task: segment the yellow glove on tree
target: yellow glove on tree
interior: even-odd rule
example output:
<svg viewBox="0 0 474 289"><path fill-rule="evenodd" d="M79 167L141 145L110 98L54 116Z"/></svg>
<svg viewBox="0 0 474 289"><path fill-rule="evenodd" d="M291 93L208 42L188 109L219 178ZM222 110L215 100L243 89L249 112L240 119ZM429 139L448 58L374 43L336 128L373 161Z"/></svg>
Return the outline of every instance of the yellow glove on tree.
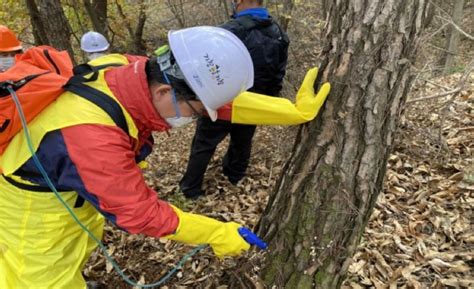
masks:
<svg viewBox="0 0 474 289"><path fill-rule="evenodd" d="M232 123L262 125L294 125L304 123L313 120L316 116L330 91L330 83L324 83L316 95L313 86L318 73L318 68L313 68L308 71L302 84L296 96L296 105L287 99L268 96L250 92L245 92L237 96L234 100L232 106Z"/></svg>
<svg viewBox="0 0 474 289"><path fill-rule="evenodd" d="M166 236L166 238L188 244L192 244L196 245L201 244L209 244L217 257L221 258L225 256L238 256L243 252L248 250L251 246L239 235L238 229L242 226L234 222L222 222L200 215L184 212L177 208L172 206L179 219L179 224L175 234Z"/></svg>

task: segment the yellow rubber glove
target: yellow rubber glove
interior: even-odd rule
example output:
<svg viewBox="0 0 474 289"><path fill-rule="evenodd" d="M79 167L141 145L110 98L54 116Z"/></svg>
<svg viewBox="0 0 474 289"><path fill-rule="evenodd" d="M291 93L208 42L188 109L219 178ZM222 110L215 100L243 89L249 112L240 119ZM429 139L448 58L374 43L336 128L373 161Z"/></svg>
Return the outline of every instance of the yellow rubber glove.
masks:
<svg viewBox="0 0 474 289"><path fill-rule="evenodd" d="M296 96L296 105L287 99L268 96L250 92L245 92L237 96L234 100L232 106L232 123L262 125L292 125L301 124L313 120L316 116L330 91L330 83L324 83L316 95L314 91L313 85L318 73L318 68L313 68L308 71L302 84Z"/></svg>
<svg viewBox="0 0 474 289"><path fill-rule="evenodd" d="M209 244L217 257L222 258L225 256L237 256L250 248L250 245L242 238L238 232L238 229L242 226L234 222L222 222L200 215L184 212L177 208L171 205L178 216L179 220L179 224L175 234L166 236L166 238L188 244L192 244L196 245L201 244Z"/></svg>

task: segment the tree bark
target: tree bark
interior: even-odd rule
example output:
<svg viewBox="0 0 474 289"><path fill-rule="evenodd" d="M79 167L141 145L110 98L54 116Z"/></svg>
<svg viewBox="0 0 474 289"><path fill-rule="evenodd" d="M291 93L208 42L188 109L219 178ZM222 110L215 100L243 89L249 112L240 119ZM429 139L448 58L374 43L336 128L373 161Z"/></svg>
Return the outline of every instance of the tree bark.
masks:
<svg viewBox="0 0 474 289"><path fill-rule="evenodd" d="M68 21L65 15L61 5L60 0L38 0L39 12L42 24L45 30L44 32L48 40L48 44L60 50L67 50L73 59L74 53L72 49L70 41L70 37L72 34L72 30Z"/></svg>
<svg viewBox="0 0 474 289"><path fill-rule="evenodd" d="M33 34L35 41L35 45L41 45L48 44L49 42L46 32L45 28L44 28L38 8L34 0L26 0L26 5L29 12L31 25L32 25Z"/></svg>
<svg viewBox="0 0 474 289"><path fill-rule="evenodd" d="M135 5L139 5L139 13L137 23L134 31L131 24L124 12L122 7L118 0L114 3L116 3L117 10L119 14L122 18L125 26L132 40L129 45L128 51L133 54L146 54L146 48L143 42L143 32L147 17L146 14L146 5L143 0L141 0Z"/></svg>
<svg viewBox="0 0 474 289"><path fill-rule="evenodd" d="M451 24L448 28L447 35L447 39L445 49L446 51L442 60L442 64L444 68L444 73L448 73L453 68L454 64L455 57L457 53L457 49L459 38L459 33L457 29ZM454 3L454 7L451 19L456 25L461 26L463 15L465 0L455 0Z"/></svg>
<svg viewBox="0 0 474 289"><path fill-rule="evenodd" d="M83 0L84 5L93 25L93 29L97 32L101 33L105 37L108 39L107 11L107 0Z"/></svg>
<svg viewBox="0 0 474 289"><path fill-rule="evenodd" d="M377 0L367 1L327 1L328 21L322 37L327 43L323 50L320 76L332 83L332 89L321 115L314 121L300 127L293 150L259 223L258 232L270 245L263 264L261 274L263 281L272 288L337 288L341 285L383 184L387 161L392 145L399 118L411 84L410 63L414 61L420 36L427 23L429 2L424 0Z"/></svg>
<svg viewBox="0 0 474 289"><path fill-rule="evenodd" d="M224 7L223 8L224 13L222 22L224 22L228 21L229 17L232 13L233 12L229 10L229 7L227 1L229 0L220 0L220 4Z"/></svg>
<svg viewBox="0 0 474 289"><path fill-rule="evenodd" d="M186 27L186 20L184 10L184 4L183 0L167 0L167 5L170 10L175 17L178 22L180 28L182 28Z"/></svg>
<svg viewBox="0 0 474 289"><path fill-rule="evenodd" d="M283 6L282 11L279 16L279 20L281 28L285 31L287 31L291 17L292 12L294 5L294 0L286 0L281 3Z"/></svg>
<svg viewBox="0 0 474 289"><path fill-rule="evenodd" d="M134 42L134 52L137 54L146 54L146 48L143 42L143 33L147 17L146 12L145 5L142 1L142 3L140 3L140 9L136 28L133 36Z"/></svg>

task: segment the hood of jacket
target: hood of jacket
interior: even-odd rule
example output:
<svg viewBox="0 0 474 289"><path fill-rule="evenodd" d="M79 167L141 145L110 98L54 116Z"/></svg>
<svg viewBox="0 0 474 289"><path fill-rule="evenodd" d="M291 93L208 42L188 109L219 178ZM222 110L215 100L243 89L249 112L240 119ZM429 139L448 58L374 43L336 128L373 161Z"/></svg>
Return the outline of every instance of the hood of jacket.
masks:
<svg viewBox="0 0 474 289"><path fill-rule="evenodd" d="M148 137L152 131L165 131L171 128L169 124L162 118L156 110L153 104L146 76L145 69L146 61L149 59L145 57L127 57L131 63L128 65L112 69L106 72L105 79L109 87L112 92L129 113L133 119L142 137Z"/></svg>

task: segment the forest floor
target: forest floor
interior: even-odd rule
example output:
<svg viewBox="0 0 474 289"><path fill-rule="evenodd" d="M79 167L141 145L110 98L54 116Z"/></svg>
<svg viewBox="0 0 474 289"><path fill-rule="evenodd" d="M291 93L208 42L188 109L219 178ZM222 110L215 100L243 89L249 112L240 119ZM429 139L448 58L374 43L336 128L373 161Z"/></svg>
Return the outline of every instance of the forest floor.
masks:
<svg viewBox="0 0 474 289"><path fill-rule="evenodd" d="M448 96L408 104L402 118L393 153L389 159L385 184L349 271L343 288L474 288L474 158L474 75L468 78L469 85L455 97ZM147 183L156 189L162 199L169 200L179 207L223 220L232 220L242 223L251 228L256 224L263 210L277 178L292 146L295 129L282 127L259 127L255 136L252 157L247 177L237 186L232 186L222 174L221 161L227 145L227 140L221 144L211 162L205 180L206 196L194 201L185 200L177 191L177 185L186 167L194 126L170 132L171 136L157 134L155 138L157 144L153 153L148 159L150 166L145 172ZM127 234L107 224L104 241L112 255L129 276L143 283L154 282L167 273L192 247L161 239ZM193 256L162 288L229 288L227 280L232 276L243 276L252 280L258 285L256 275L258 267L254 265L254 272L240 272L235 259L218 260L208 248ZM85 278L105 283L107 288L130 288L113 270L100 252L96 251L90 259L84 271ZM412 91L413 95L429 95L439 93L439 85L454 88L462 75L456 74L436 80L437 85L428 83L421 89ZM252 263L259 255L250 253L240 258Z"/></svg>

